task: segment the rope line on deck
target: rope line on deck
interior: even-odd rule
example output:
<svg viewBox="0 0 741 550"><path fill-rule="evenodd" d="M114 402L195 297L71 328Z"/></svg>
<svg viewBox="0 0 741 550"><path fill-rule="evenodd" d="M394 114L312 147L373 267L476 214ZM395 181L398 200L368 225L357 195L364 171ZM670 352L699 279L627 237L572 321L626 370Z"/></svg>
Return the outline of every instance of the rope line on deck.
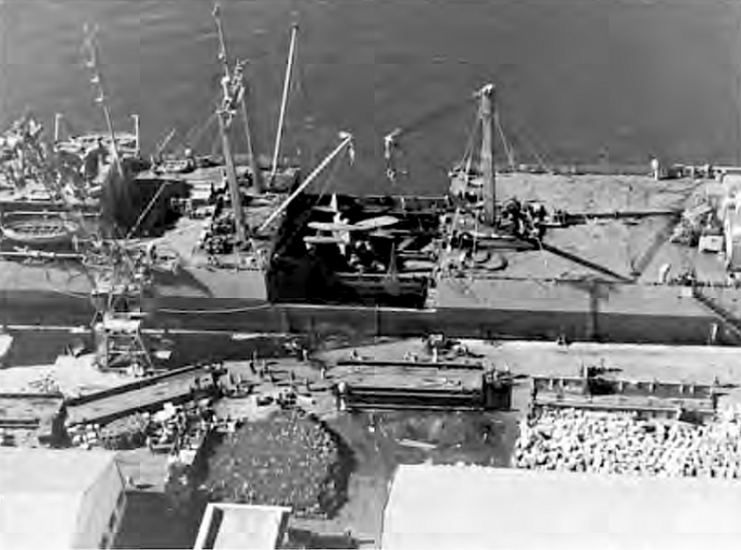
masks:
<svg viewBox="0 0 741 550"><path fill-rule="evenodd" d="M186 310L163 308L157 308L156 312L171 314L191 314L195 315L206 314L228 314L246 312L269 308L272 307L272 304L263 304L258 306L252 306L239 308L204 310Z"/></svg>

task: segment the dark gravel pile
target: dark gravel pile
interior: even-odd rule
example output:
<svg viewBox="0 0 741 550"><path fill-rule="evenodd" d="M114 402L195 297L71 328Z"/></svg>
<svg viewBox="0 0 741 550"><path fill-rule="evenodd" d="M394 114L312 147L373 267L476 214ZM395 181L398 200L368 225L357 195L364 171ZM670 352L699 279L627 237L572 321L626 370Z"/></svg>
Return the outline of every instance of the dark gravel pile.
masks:
<svg viewBox="0 0 741 550"><path fill-rule="evenodd" d="M113 421L102 427L99 432L100 440L103 447L110 450L117 450L132 449L140 447L144 445L147 429L149 425L148 419L139 414L134 414Z"/></svg>
<svg viewBox="0 0 741 550"><path fill-rule="evenodd" d="M208 470L204 484L212 499L218 501L291 506L294 515L309 517L327 517L333 515L344 501L348 474L341 460L342 451L335 438L321 423L293 412L281 412L264 421L244 423L235 433L226 435L221 443L216 446L208 461Z"/></svg>

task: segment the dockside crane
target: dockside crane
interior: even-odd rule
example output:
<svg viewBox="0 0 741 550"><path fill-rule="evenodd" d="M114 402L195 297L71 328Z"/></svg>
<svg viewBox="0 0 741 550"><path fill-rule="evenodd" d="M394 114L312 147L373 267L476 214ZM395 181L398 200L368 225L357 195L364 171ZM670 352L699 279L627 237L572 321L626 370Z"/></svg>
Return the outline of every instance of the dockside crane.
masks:
<svg viewBox="0 0 741 550"><path fill-rule="evenodd" d="M141 329L145 316L142 306L143 296L151 286L147 268L141 257L135 257L116 239L114 226L110 236L105 238L98 232L90 232L83 224L80 236L75 242L76 251L83 256L81 266L92 286L91 300L95 309L95 315L91 323L96 341L98 364L102 367L133 366L138 370L147 370L153 367L152 359L143 340ZM126 177L121 161L102 76L95 37L96 30L86 26L85 49L90 57L85 62L93 75L91 82L97 90L96 101L103 111L111 141L111 149L117 176L122 179ZM139 118L135 115L136 150L139 151ZM103 185L111 185L110 177ZM67 205L67 209L72 209L73 205Z"/></svg>

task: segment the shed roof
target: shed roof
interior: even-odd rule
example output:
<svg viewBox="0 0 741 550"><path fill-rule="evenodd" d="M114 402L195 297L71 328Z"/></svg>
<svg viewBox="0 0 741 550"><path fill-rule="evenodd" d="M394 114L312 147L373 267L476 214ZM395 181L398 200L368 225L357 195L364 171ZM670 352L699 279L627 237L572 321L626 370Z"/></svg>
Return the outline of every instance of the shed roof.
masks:
<svg viewBox="0 0 741 550"><path fill-rule="evenodd" d="M385 513L382 547L386 550L398 549L487 548L615 548L702 548L741 544L741 525L737 520L741 511L741 483L716 479L647 477L560 472L536 472L528 470L420 465L401 465L396 474Z"/></svg>

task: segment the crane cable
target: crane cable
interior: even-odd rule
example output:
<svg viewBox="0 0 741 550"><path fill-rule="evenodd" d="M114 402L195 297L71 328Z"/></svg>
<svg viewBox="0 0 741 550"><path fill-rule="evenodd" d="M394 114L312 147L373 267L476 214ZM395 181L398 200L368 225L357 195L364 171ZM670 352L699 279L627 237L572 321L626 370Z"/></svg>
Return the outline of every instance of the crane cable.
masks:
<svg viewBox="0 0 741 550"><path fill-rule="evenodd" d="M495 114L495 124L497 128L505 153L507 157L509 166L512 171L516 170L515 169L515 161L513 152L504 132L503 126L500 118L498 114Z"/></svg>
<svg viewBox="0 0 741 550"><path fill-rule="evenodd" d="M519 130L515 127L515 134L523 143L528 150L535 158L540 168L545 171L549 171L549 166L551 163L545 158L545 155L541 155L533 143L527 136L527 134L521 124Z"/></svg>
<svg viewBox="0 0 741 550"><path fill-rule="evenodd" d="M465 173L467 178L471 166L475 147L475 143L480 125L478 123L478 114L477 119L473 124L467 140L463 156L458 165L465 168Z"/></svg>
<svg viewBox="0 0 741 550"><path fill-rule="evenodd" d="M124 240L129 240L136 232L139 228L141 224L146 218L164 190L173 180L166 180L161 183L152 199L148 203L145 209L141 212L132 228L128 232Z"/></svg>
<svg viewBox="0 0 741 550"><path fill-rule="evenodd" d="M339 169L340 162L333 162L333 164L322 188L311 206L306 211L310 211L312 207L317 205L326 192L330 185L334 180ZM293 241L295 236L303 229L302 225L297 223L293 226L293 230L288 235L284 242L287 243L279 249L274 252L274 256L281 256L285 250Z"/></svg>
<svg viewBox="0 0 741 550"><path fill-rule="evenodd" d="M182 140L180 146L191 148L195 148L200 142L207 130L209 130L216 119L218 113L212 112L204 123L200 125L195 125L191 127Z"/></svg>

